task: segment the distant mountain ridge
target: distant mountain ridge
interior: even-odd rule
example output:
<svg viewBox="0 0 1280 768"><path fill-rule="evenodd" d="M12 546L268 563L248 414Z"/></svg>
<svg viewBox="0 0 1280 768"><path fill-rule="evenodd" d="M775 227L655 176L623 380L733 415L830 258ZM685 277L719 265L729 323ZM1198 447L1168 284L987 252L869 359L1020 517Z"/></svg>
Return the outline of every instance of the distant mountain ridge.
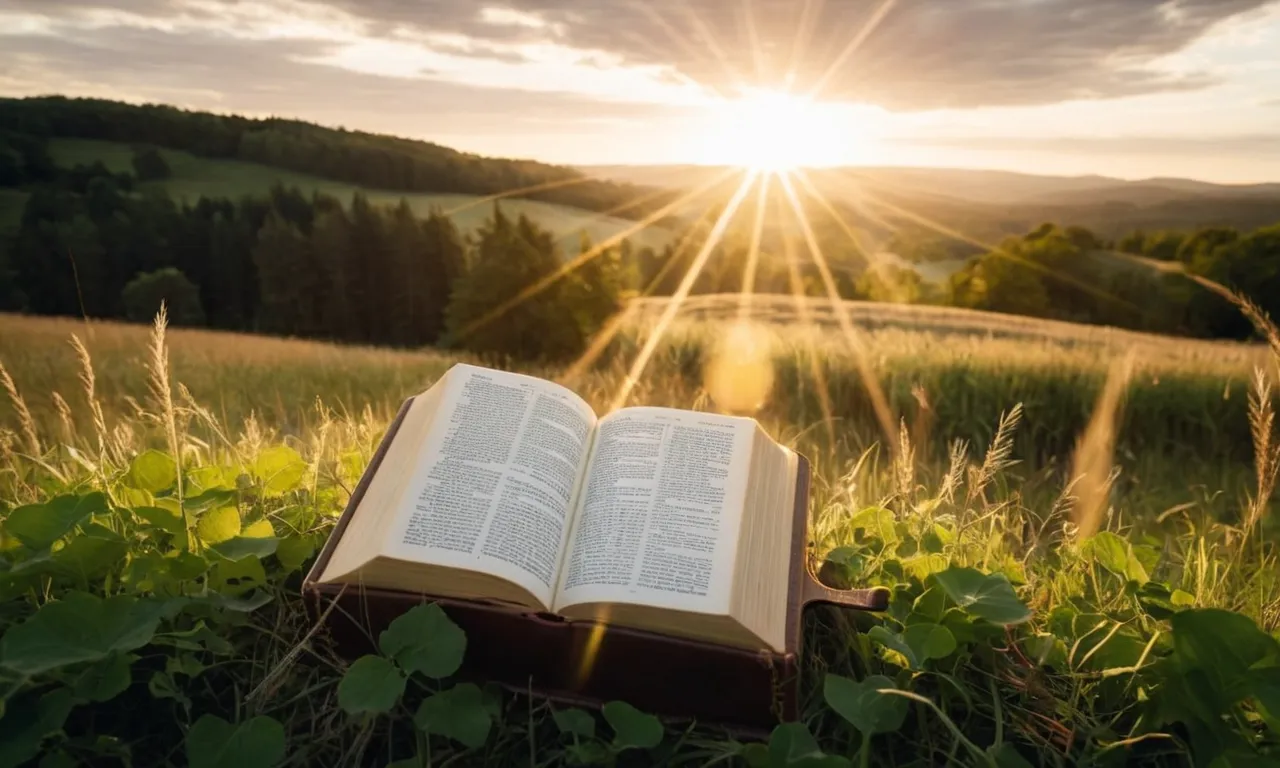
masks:
<svg viewBox="0 0 1280 768"><path fill-rule="evenodd" d="M842 173L857 178L920 193L927 193L982 203L1081 202L1102 196L1118 202L1145 203L1191 195L1219 197L1251 197L1280 196L1280 182L1245 184L1224 184L1192 179L1169 177L1129 180L1095 174L1076 176L1042 175L1000 170L877 166L848 166L812 171L819 174ZM623 182L660 186L691 186L724 168L715 166L687 165L596 165L577 167L586 175Z"/></svg>
<svg viewBox="0 0 1280 768"><path fill-rule="evenodd" d="M1084 226L1107 238L1117 238L1134 230L1172 229L1188 231L1207 226L1230 226L1246 230L1280 222L1280 183L1233 185L1178 178L1127 180L1097 175L1071 177L1027 174L1007 171L934 168L852 167L808 170L808 178L834 203L848 203L862 197L874 204L878 199L984 239L1023 234L1044 222ZM721 167L688 165L652 166L579 166L581 172L600 178L649 186L694 187L723 172Z"/></svg>

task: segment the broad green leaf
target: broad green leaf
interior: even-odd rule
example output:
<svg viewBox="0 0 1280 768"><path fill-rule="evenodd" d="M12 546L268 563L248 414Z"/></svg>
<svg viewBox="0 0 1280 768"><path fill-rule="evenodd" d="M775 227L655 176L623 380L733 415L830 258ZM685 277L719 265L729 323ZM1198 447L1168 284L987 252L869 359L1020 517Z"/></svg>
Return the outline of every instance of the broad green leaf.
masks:
<svg viewBox="0 0 1280 768"><path fill-rule="evenodd" d="M176 481L176 465L173 458L167 454L156 450L145 450L133 459L127 475L127 481L132 487L150 492L154 494L172 487Z"/></svg>
<svg viewBox="0 0 1280 768"><path fill-rule="evenodd" d="M237 724L230 723L214 715L206 714L199 718L188 733L186 739L186 752L190 768L268 768L281 762L285 758L286 740L284 728L278 721L266 716L259 716Z"/></svg>
<svg viewBox="0 0 1280 768"><path fill-rule="evenodd" d="M315 552L315 540L310 536L291 536L281 540L277 546L275 554L276 558L285 569L290 571L301 567Z"/></svg>
<svg viewBox="0 0 1280 768"><path fill-rule="evenodd" d="M239 474L239 469L234 466L208 465L201 467L195 468L185 473L186 480L184 487L189 484L192 490L201 492L210 490L227 491L234 491L236 487L235 477Z"/></svg>
<svg viewBox="0 0 1280 768"><path fill-rule="evenodd" d="M230 506L237 506L237 496L235 490L223 488L212 488L196 495L184 499L183 505L190 513L199 514L215 508Z"/></svg>
<svg viewBox="0 0 1280 768"><path fill-rule="evenodd" d="M824 680L823 695L827 704L860 732L864 734L887 733L900 728L907 714L909 701L905 698L889 694L881 694L879 690L897 688L892 679L879 675L873 675L860 682L834 674L827 674Z"/></svg>
<svg viewBox="0 0 1280 768"><path fill-rule="evenodd" d="M130 487L126 485L121 485L113 490L113 497L119 505L129 508L133 508L143 506L150 506L154 504L155 500L153 496L150 492Z"/></svg>
<svg viewBox="0 0 1280 768"><path fill-rule="evenodd" d="M32 549L44 549L70 531L77 525L92 515L105 513L110 509L105 495L99 492L79 496L71 495L59 496L43 504L20 506L10 511L4 521L4 530Z"/></svg>
<svg viewBox="0 0 1280 768"><path fill-rule="evenodd" d="M179 534L185 531L185 522L180 511L158 506L133 507L132 512L149 524L171 533Z"/></svg>
<svg viewBox="0 0 1280 768"><path fill-rule="evenodd" d="M414 724L425 733L444 736L472 748L481 747L485 742L491 727L491 717L483 702L481 689L473 683L463 683L445 691L434 694L423 701L414 717Z"/></svg>
<svg viewBox="0 0 1280 768"><path fill-rule="evenodd" d="M1265 663L1269 666L1280 666L1280 643L1259 629L1255 622L1244 615L1220 609L1189 609L1175 614L1171 619L1175 660L1184 670L1197 668L1205 671L1217 691L1226 691L1248 676L1252 667Z"/></svg>
<svg viewBox="0 0 1280 768"><path fill-rule="evenodd" d="M911 617L919 617L929 622L936 623L940 621L946 609L946 592L937 586L932 586L926 590L914 600L911 612Z"/></svg>
<svg viewBox="0 0 1280 768"><path fill-rule="evenodd" d="M553 718L560 732L574 734L582 738L590 739L594 737L596 724L594 718L584 710L575 708L554 711Z"/></svg>
<svg viewBox="0 0 1280 768"><path fill-rule="evenodd" d="M933 659L944 659L956 650L957 642L950 630L938 624L920 623L906 627L902 634L904 640L921 662Z"/></svg>
<svg viewBox="0 0 1280 768"><path fill-rule="evenodd" d="M406 681L399 669L390 661L380 656L365 655L355 661L344 675L338 686L337 695L339 706L345 711L352 714L389 712L404 692Z"/></svg>
<svg viewBox="0 0 1280 768"><path fill-rule="evenodd" d="M200 538L204 543L212 545L228 540L238 535L241 529L241 520L239 510L235 507L222 507L210 510L202 515L197 524L197 531Z"/></svg>
<svg viewBox="0 0 1280 768"><path fill-rule="evenodd" d="M268 496L278 496L295 489L306 472L307 464L294 449L284 445L277 445L264 450L259 454L252 467L253 476L262 483L264 494Z"/></svg>
<svg viewBox="0 0 1280 768"><path fill-rule="evenodd" d="M1087 557L1109 571L1117 575L1124 575L1128 560L1129 548L1128 542L1112 532L1106 531L1101 531L1083 543L1082 548Z"/></svg>
<svg viewBox="0 0 1280 768"><path fill-rule="evenodd" d="M61 730L73 706L73 694L69 688L58 688L37 698L33 695L10 699L4 717L0 718L0 768L9 768L22 765L38 754L44 738Z"/></svg>
<svg viewBox="0 0 1280 768"><path fill-rule="evenodd" d="M194 579L206 572L210 566L209 561L198 554L182 551L176 551L165 555L167 561L167 569L171 577L179 581Z"/></svg>
<svg viewBox="0 0 1280 768"><path fill-rule="evenodd" d="M1170 598L1172 605L1180 607L1190 607L1196 604L1195 596L1181 589L1174 589Z"/></svg>
<svg viewBox="0 0 1280 768"><path fill-rule="evenodd" d="M900 541L896 531L896 519L892 511L881 507L868 507L854 514L848 525L853 529L864 529L870 535L880 539L889 547Z"/></svg>
<svg viewBox="0 0 1280 768"><path fill-rule="evenodd" d="M394 620L379 637L379 646L383 654L393 658L407 673L417 672L433 678L443 678L455 673L461 664L466 646L466 635L445 613L437 603L416 606Z"/></svg>
<svg viewBox="0 0 1280 768"><path fill-rule="evenodd" d="M1146 570L1130 542L1109 531L1101 531L1082 544L1082 550L1095 562L1107 570L1130 581L1145 583L1149 580Z"/></svg>
<svg viewBox="0 0 1280 768"><path fill-rule="evenodd" d="M266 590L254 590L246 597L235 596L214 592L200 598L191 598L196 601L212 604L223 609L241 613L248 613L256 610L269 603L273 599L271 593Z"/></svg>
<svg viewBox="0 0 1280 768"><path fill-rule="evenodd" d="M211 545L210 550L229 560L237 561L248 557L263 558L275 553L280 540L274 537L260 538L241 535Z"/></svg>
<svg viewBox="0 0 1280 768"><path fill-rule="evenodd" d="M275 538L275 532L269 520L261 518L243 529L241 533L242 536L254 538Z"/></svg>
<svg viewBox="0 0 1280 768"><path fill-rule="evenodd" d="M602 714L615 733L613 741L614 747L619 749L636 748L647 749L655 747L661 742L663 735L663 726L656 717L642 712L626 702L612 701L603 705Z"/></svg>
<svg viewBox="0 0 1280 768"><path fill-rule="evenodd" d="M905 558L901 562L903 570L906 574L923 582L929 575L947 569L950 560L942 554L921 554Z"/></svg>
<svg viewBox="0 0 1280 768"><path fill-rule="evenodd" d="M233 597L245 594L266 584L267 580L266 572L259 558L250 555L239 560L220 560L214 565L210 577L210 585L220 597Z"/></svg>
<svg viewBox="0 0 1280 768"><path fill-rule="evenodd" d="M880 644L896 652L902 656L906 668L913 669L919 669L921 665L921 660L911 646L907 644L902 635L893 632L883 625L876 625L867 632L867 637L872 641ZM889 661L902 664L891 656Z"/></svg>
<svg viewBox="0 0 1280 768"><path fill-rule="evenodd" d="M121 595L103 599L86 593L71 592L59 600L47 603L21 624L10 628L0 640L0 665L26 675L32 675L69 664L100 659L113 651L130 651L147 644L154 635L160 619L168 607L164 600L140 599Z"/></svg>
<svg viewBox="0 0 1280 768"><path fill-rule="evenodd" d="M1031 618L1031 612L1018 598L1009 582L1004 576L996 574L985 575L974 569L954 566L932 576L958 606L973 615L999 625L1007 626L1024 622Z"/></svg>
<svg viewBox="0 0 1280 768"><path fill-rule="evenodd" d="M760 760L759 750L753 750L753 754L745 755L750 765L765 765L771 768L845 768L850 765L846 758L824 754L804 724L797 722L779 724L772 733L767 748L766 759L762 762L751 762Z"/></svg>
<svg viewBox="0 0 1280 768"><path fill-rule="evenodd" d="M62 570L83 579L101 575L124 561L128 552L128 542L108 528L90 523L83 534L72 537L64 547L53 553L52 560Z"/></svg>
<svg viewBox="0 0 1280 768"><path fill-rule="evenodd" d="M113 653L89 666L77 676L72 685L75 694L78 698L101 702L110 700L127 689L131 681L131 664L138 658L131 654Z"/></svg>

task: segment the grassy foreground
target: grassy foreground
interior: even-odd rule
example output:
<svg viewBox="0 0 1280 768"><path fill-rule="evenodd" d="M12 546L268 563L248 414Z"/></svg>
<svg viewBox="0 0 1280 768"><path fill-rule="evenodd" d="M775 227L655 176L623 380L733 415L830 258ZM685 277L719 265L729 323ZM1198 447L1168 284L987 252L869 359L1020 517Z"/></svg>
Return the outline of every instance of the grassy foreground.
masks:
<svg viewBox="0 0 1280 768"><path fill-rule="evenodd" d="M1064 465L1107 380L1107 357L1094 348L891 329L868 334L865 356L906 426L888 449L858 380L858 356L829 340L816 344L790 327L760 330L771 394L760 414L769 429L815 461L814 564L833 585L888 585L893 603L883 616L816 611L807 617L804 723L780 727L767 745L741 743L709 729L661 728L619 704L588 714L445 678L459 639L426 615L417 666L394 648L351 666L311 630L296 595L301 572L337 516L398 400L429 385L452 361L446 355L350 349L253 337L6 317L0 325L0 357L10 373L0 463L0 765L236 765L615 764L888 765L1268 765L1280 758L1280 587L1267 485L1248 475L1258 450L1265 479L1277 463L1269 396L1257 396L1251 433L1246 381L1251 363L1270 364L1258 349L1204 350L1212 367L1150 353L1136 368L1115 440L1122 472L1115 485L1069 483ZM691 324L670 334L633 397L646 402L713 409L719 327ZM576 386L594 405L607 406L638 343L628 332ZM1192 488L1196 477L1239 483ZM65 343L72 331L85 341L83 353Z"/></svg>

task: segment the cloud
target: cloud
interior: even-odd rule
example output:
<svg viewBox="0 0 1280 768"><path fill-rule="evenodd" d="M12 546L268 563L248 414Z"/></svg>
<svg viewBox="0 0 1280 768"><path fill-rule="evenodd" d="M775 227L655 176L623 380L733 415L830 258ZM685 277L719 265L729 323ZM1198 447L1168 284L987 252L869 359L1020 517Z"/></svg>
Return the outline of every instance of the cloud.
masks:
<svg viewBox="0 0 1280 768"><path fill-rule="evenodd" d="M447 117L452 109L547 119L558 109L590 106L594 118L628 117L705 102L706 92L732 93L740 85L811 87L822 81L825 98L866 102L899 111L1040 104L1203 88L1216 82L1214 72L1164 63L1222 22L1256 10L1271 0L756 0L259 0L7 0L0 12L0 44L7 52L0 87L15 91L89 89L221 100L229 110L347 114L359 108L400 114L411 106Z"/></svg>
<svg viewBox="0 0 1280 768"><path fill-rule="evenodd" d="M782 85L790 78L801 87L819 82L832 62L839 62L827 80L829 95L874 103L897 110L1043 104L1071 99L1119 97L1152 92L1201 88L1215 82L1210 75L1161 70L1160 59L1186 48L1220 22L1263 7L1269 0L896 0L857 50L841 59L847 45L875 15L881 0L554 0L505 0L499 7L537 19L556 31L557 40L577 48L607 51L631 63L669 64L696 81L725 92L737 81ZM480 36L490 34L473 4L426 0L327 0L343 9L383 24L454 30Z"/></svg>

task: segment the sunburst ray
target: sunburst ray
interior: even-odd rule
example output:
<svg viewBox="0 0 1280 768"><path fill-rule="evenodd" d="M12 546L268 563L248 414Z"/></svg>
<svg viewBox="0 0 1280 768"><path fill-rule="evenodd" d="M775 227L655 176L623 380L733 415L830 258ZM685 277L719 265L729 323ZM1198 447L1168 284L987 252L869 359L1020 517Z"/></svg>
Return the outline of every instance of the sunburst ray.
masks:
<svg viewBox="0 0 1280 768"><path fill-rule="evenodd" d="M565 262L555 271L541 278L509 299L474 321L460 331L457 338L464 338L509 312L513 308L543 291L600 254L700 196L722 181L734 172L728 170L714 177L656 211L644 219L622 230L586 251Z"/></svg>
<svg viewBox="0 0 1280 768"><path fill-rule="evenodd" d="M450 216L492 202L509 198L517 198L532 193L552 190L600 180L589 176L581 176L565 179L555 180L479 197L443 211L443 215Z"/></svg>
<svg viewBox="0 0 1280 768"><path fill-rule="evenodd" d="M593 366L603 352L618 334L637 313L638 301L650 295L682 257L696 232L707 223L712 213L713 205L709 204L693 226L689 227L672 253L671 257L654 276L635 299L629 302L606 322L603 328L594 335L584 352L573 362L567 366L557 381L566 386L571 386L588 370Z"/></svg>
<svg viewBox="0 0 1280 768"><path fill-rule="evenodd" d="M878 197L863 194L863 199L872 206L877 206L892 213L912 221L947 237L975 246L994 255L1014 262L1045 275L1050 278L1074 287L1094 297L1126 309L1139 315L1142 310L1131 302L1115 296L1091 284L1070 275L1063 274L1036 262L1009 251L1002 246L990 244Z"/></svg>
<svg viewBox="0 0 1280 768"><path fill-rule="evenodd" d="M797 320L800 326L805 345L802 352L805 356L816 391L829 450L835 451L835 434L833 408L828 384L818 349L819 330L812 318L808 298L804 289L799 269L794 237L788 232L783 238L784 257L788 268L789 287L794 300L794 306Z"/></svg>
<svg viewBox="0 0 1280 768"><path fill-rule="evenodd" d="M753 226L739 294L739 322L745 322L748 318L759 261L761 243L765 221L765 213L772 174L767 172L760 179L756 204L756 215Z"/></svg>
<svg viewBox="0 0 1280 768"><path fill-rule="evenodd" d="M895 4L897 0L882 0L864 23L809 90L808 94L809 98L816 99L820 98L830 80L875 30Z"/></svg>
<svg viewBox="0 0 1280 768"><path fill-rule="evenodd" d="M842 335L852 354L861 379L877 420L886 438L886 445L892 446L896 444L897 431L891 409L872 368L868 353L848 314L848 308L839 294L828 264L820 248L810 223L787 175L781 175L780 179L785 197L788 201L799 224L809 252L818 269Z"/></svg>
<svg viewBox="0 0 1280 768"><path fill-rule="evenodd" d="M704 243L688 269L677 290L668 303L654 328L650 333L623 381L609 409L613 411L625 404L657 346L701 272L715 246L719 244L725 230L753 184L758 174L754 171L749 171L720 215Z"/></svg>

